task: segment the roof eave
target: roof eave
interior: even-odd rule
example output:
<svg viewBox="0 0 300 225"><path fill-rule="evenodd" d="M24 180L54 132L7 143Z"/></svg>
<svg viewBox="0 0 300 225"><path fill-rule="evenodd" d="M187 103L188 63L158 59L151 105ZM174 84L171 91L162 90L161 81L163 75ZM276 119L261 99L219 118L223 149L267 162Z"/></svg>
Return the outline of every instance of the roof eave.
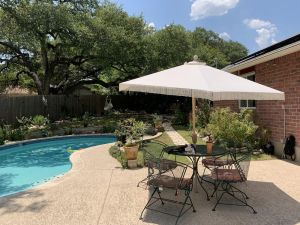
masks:
<svg viewBox="0 0 300 225"><path fill-rule="evenodd" d="M223 69L224 71L232 73L260 64L286 55L291 54L295 52L300 51L300 41L298 41L296 42L282 47L262 55L255 58L254 58L240 62L236 64L232 64L227 66L224 68Z"/></svg>

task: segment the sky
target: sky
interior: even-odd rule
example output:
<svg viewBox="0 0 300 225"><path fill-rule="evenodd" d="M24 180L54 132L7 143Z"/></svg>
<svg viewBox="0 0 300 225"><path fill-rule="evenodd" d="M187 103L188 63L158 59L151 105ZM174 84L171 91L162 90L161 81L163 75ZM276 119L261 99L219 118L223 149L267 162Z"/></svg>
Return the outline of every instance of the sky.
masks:
<svg viewBox="0 0 300 225"><path fill-rule="evenodd" d="M246 46L250 53L257 51L297 34L300 33L300 0L208 0L112 0L124 9L129 15L138 16L142 15L146 22L157 29L160 29L169 24L173 23L182 25L189 30L193 30L197 27L202 27L208 30L211 30L219 34L223 39L237 41Z"/></svg>

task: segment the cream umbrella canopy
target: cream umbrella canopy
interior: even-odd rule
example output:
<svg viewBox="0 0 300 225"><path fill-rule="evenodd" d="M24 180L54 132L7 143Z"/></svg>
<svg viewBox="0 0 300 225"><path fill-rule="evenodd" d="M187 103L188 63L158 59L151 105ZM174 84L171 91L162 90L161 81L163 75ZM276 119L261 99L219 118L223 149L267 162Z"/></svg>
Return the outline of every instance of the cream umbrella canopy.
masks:
<svg viewBox="0 0 300 225"><path fill-rule="evenodd" d="M212 101L229 100L245 100L249 99L254 100L284 100L285 96L283 92L274 89L243 78L218 69L208 66L204 63L198 61L198 57L194 55L194 60L183 65L172 68L131 80L119 84L119 91L126 91L150 93L169 95L192 97L193 134L193 143L197 141L195 129L195 106L196 98L208 99Z"/></svg>

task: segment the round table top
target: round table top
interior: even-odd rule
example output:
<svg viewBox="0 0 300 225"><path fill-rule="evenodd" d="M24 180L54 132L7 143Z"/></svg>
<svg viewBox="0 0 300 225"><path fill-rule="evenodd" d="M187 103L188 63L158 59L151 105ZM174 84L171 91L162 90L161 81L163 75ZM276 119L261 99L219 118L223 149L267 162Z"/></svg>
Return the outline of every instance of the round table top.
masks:
<svg viewBox="0 0 300 225"><path fill-rule="evenodd" d="M216 145L213 145L213 149L211 154L207 153L207 150L206 145L192 145L196 147L196 148L194 152L191 152L185 151L185 148L189 145L180 145L176 146L168 146L163 149L163 151L169 154L177 155L182 156L202 157L207 156L219 156L227 153L229 151L222 147Z"/></svg>

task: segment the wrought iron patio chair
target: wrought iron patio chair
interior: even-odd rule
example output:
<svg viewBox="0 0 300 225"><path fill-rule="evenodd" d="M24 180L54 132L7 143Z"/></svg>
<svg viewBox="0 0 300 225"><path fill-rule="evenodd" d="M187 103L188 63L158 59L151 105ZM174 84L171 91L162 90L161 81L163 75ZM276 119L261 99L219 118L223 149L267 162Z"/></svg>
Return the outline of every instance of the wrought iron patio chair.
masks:
<svg viewBox="0 0 300 225"><path fill-rule="evenodd" d="M150 140L152 141L144 141L141 146L143 154L143 157L144 165L148 166L148 161L151 160L153 164L154 160L160 163L156 165L158 166L159 164L160 168L160 172L163 173L170 171L176 168L177 166L176 157L175 155L174 160L165 159L164 157L164 153L163 149L168 146L168 145L160 141L154 140ZM142 184L146 184L149 178L149 170L148 173L147 177L140 181L137 185L139 187L141 183ZM165 168L162 168L162 164L163 166ZM151 148L148 147L151 146ZM155 165L154 163L153 166Z"/></svg>
<svg viewBox="0 0 300 225"><path fill-rule="evenodd" d="M175 224L177 224L180 217L186 213L190 208L196 213L190 194L192 188L193 182L191 177L187 178L185 177L188 166L181 163L177 163L177 167L172 170L165 171L165 168L168 167L168 162L166 166L166 161L149 159L147 163L148 167L149 177L147 184L151 189L152 193L149 200L144 208L141 213L140 219L143 219L143 214L146 209L166 214L177 218ZM159 202L163 205L167 202L175 204L180 205L179 212L178 214L173 214L165 211L159 210L159 207L153 207ZM174 190L174 198L165 198L163 191L166 190ZM184 199L180 202L177 198L181 195L182 191ZM166 206L162 207L165 208Z"/></svg>
<svg viewBox="0 0 300 225"><path fill-rule="evenodd" d="M215 189L212 195L216 194L217 201L215 205L212 210L215 211L217 206L220 204L227 205L247 206L252 209L253 213L256 214L255 210L252 206L247 203L247 199L249 199L245 192L237 188L235 184L240 183L246 182L248 174L251 159L252 151L245 149L238 152L230 152L230 156L233 163L230 167L217 167L211 170L211 177L215 182ZM230 196L240 204L229 202L220 202L223 198L224 194L226 194Z"/></svg>
<svg viewBox="0 0 300 225"><path fill-rule="evenodd" d="M229 154L227 152L226 154L218 156L207 157L203 159L202 160L202 164L204 168L202 177L205 177L206 175L206 171L209 170L210 172L214 169L218 167L225 168L231 167L233 165L233 161Z"/></svg>

